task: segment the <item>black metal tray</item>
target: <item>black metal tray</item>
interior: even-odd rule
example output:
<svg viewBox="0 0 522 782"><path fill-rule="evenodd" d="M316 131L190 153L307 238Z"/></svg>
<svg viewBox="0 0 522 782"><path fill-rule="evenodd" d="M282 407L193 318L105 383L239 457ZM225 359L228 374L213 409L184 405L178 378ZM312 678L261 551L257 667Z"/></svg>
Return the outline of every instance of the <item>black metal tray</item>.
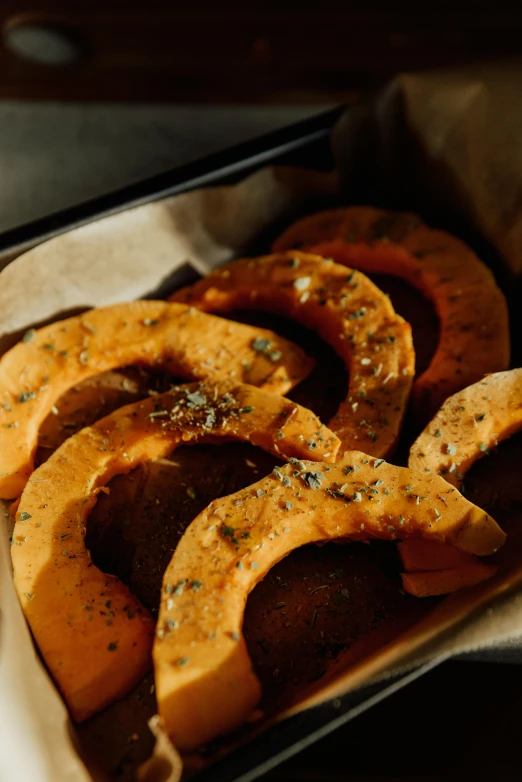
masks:
<svg viewBox="0 0 522 782"><path fill-rule="evenodd" d="M144 203L209 185L228 184L243 178L261 166L269 164L287 164L322 170L330 169L334 163L329 145L333 125L346 108L339 107L308 119L146 180L0 234L0 254L6 253L13 258L26 249L63 232L113 213ZM434 667L440 661L436 660L339 698L328 700L277 723L193 777L195 782L249 782L353 718Z"/></svg>

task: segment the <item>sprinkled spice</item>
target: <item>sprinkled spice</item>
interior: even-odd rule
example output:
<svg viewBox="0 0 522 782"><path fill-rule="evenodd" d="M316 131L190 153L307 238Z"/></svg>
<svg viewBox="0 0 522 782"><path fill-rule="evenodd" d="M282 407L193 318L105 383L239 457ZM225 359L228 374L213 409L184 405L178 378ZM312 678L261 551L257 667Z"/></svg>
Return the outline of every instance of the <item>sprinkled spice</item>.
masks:
<svg viewBox="0 0 522 782"><path fill-rule="evenodd" d="M287 510L291 510L293 508L293 504L291 502L287 501L285 501L285 509Z"/></svg>
<svg viewBox="0 0 522 782"><path fill-rule="evenodd" d="M191 586L192 590L196 592L199 591L202 586L202 583L198 580L194 580Z"/></svg>
<svg viewBox="0 0 522 782"><path fill-rule="evenodd" d="M301 291L305 291L310 285L311 281L311 277L301 277L303 278L298 278L294 280L293 285L296 290Z"/></svg>
<svg viewBox="0 0 522 782"><path fill-rule="evenodd" d="M440 429L437 429L435 432L435 437L440 438L442 435L442 433Z"/></svg>
<svg viewBox="0 0 522 782"><path fill-rule="evenodd" d="M33 340L36 333L34 329L33 330L32 328L27 330L24 334L22 338L22 342L27 344Z"/></svg>
<svg viewBox="0 0 522 782"><path fill-rule="evenodd" d="M143 320L143 325L147 327L152 327L158 325L160 321L157 319L153 319L147 318Z"/></svg>
<svg viewBox="0 0 522 782"><path fill-rule="evenodd" d="M489 452L488 447L486 443L483 442L479 444L479 449L484 453L488 454Z"/></svg>
<svg viewBox="0 0 522 782"><path fill-rule="evenodd" d="M253 412L254 411L254 407L250 406L245 406L247 407L240 408L239 411L240 414L248 414Z"/></svg>
<svg viewBox="0 0 522 782"><path fill-rule="evenodd" d="M276 362L280 360L282 356L282 352L278 350L276 350L269 353L268 352L268 356L271 361Z"/></svg>
<svg viewBox="0 0 522 782"><path fill-rule="evenodd" d="M182 667L190 663L190 658L188 657L182 657L177 660L176 663L179 667Z"/></svg>
<svg viewBox="0 0 522 782"><path fill-rule="evenodd" d="M283 482L283 475L280 468L278 466L274 466L272 472L277 478L280 482Z"/></svg>
<svg viewBox="0 0 522 782"><path fill-rule="evenodd" d="M235 529L227 525L222 526L222 534L227 537L234 537L235 533Z"/></svg>
<svg viewBox="0 0 522 782"><path fill-rule="evenodd" d="M21 522L23 522L32 518L31 514L25 511L23 511L20 513L19 520Z"/></svg>
<svg viewBox="0 0 522 782"><path fill-rule="evenodd" d="M36 392L32 391L33 392L21 392L18 396L18 402L21 403L25 403L32 399L36 398Z"/></svg>
<svg viewBox="0 0 522 782"><path fill-rule="evenodd" d="M117 642L110 642L107 647L108 651L116 651L117 649Z"/></svg>
<svg viewBox="0 0 522 782"><path fill-rule="evenodd" d="M308 471L310 472L302 473L301 477L308 485L312 489L317 489L321 487L322 482L324 479L324 474L319 471Z"/></svg>
<svg viewBox="0 0 522 782"><path fill-rule="evenodd" d="M486 418L487 414L485 413L481 413L474 419L478 422L479 422L483 421Z"/></svg>
<svg viewBox="0 0 522 782"><path fill-rule="evenodd" d="M195 409L205 405L207 402L206 396L197 391L187 394L187 408Z"/></svg>
<svg viewBox="0 0 522 782"><path fill-rule="evenodd" d="M252 343L252 347L255 351L260 352L265 352L271 345L270 341L265 338L261 337L256 337Z"/></svg>
<svg viewBox="0 0 522 782"><path fill-rule="evenodd" d="M455 455L456 453L456 446L451 443L447 444L446 450L449 455Z"/></svg>

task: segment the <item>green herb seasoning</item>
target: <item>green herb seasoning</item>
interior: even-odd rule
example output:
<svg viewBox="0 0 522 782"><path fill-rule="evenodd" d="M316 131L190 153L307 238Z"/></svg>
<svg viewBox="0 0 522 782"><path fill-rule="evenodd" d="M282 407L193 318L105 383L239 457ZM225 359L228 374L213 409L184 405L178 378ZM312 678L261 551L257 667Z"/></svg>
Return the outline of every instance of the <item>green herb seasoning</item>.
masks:
<svg viewBox="0 0 522 782"><path fill-rule="evenodd" d="M18 402L21 403L25 403L36 397L36 392L32 391L30 392L21 392L18 396Z"/></svg>
<svg viewBox="0 0 522 782"><path fill-rule="evenodd" d="M256 337L252 343L252 347L255 351L263 353L269 348L271 344L270 341L265 338L261 337Z"/></svg>
<svg viewBox="0 0 522 782"><path fill-rule="evenodd" d="M312 489L317 489L321 487L322 482L324 479L324 474L319 471L310 471L305 473L300 476L308 485Z"/></svg>
<svg viewBox="0 0 522 782"><path fill-rule="evenodd" d="M187 394L187 407L194 409L204 406L207 402L206 396L197 391L191 393Z"/></svg>

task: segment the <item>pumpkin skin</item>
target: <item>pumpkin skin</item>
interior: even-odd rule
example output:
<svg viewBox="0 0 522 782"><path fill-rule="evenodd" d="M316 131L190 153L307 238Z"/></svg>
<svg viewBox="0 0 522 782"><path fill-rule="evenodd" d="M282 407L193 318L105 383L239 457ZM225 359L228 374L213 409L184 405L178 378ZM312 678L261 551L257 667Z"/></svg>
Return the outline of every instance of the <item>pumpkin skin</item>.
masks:
<svg viewBox="0 0 522 782"><path fill-rule="evenodd" d="M158 710L177 749L190 750L240 726L258 703L261 693L241 632L243 617L248 594L274 564L300 545L337 539L351 540L390 539L413 536L450 543L469 553L488 554L502 545L506 536L490 516L472 504L438 475L421 475L353 450L334 465L309 462L290 463L250 487L211 503L187 528L164 575L160 610L153 652ZM417 505L417 494L425 498Z"/></svg>
<svg viewBox="0 0 522 782"><path fill-rule="evenodd" d="M374 456L385 457L393 452L399 436L410 393L414 372L414 354L410 326L395 313L388 297L362 274L318 256L299 252L290 252L252 259L242 259L226 264L191 286L175 293L172 300L188 303L208 312L223 312L236 308L260 309L288 316L313 329L343 358L350 372L348 395L329 425L341 439L343 450L358 448Z"/></svg>
<svg viewBox="0 0 522 782"><path fill-rule="evenodd" d="M273 252L282 252L294 247L332 258L337 262L367 273L391 274L401 277L420 290L433 302L440 321L440 337L438 347L427 370L416 379L413 386L413 401L418 420L425 422L432 417L447 397L482 378L487 373L507 370L510 362L510 342L507 304L490 271L465 244L450 234L429 228L414 215L390 212L369 207L350 207L316 214L298 221L288 228L273 244Z"/></svg>
<svg viewBox="0 0 522 782"><path fill-rule="evenodd" d="M196 310L162 301L137 301L93 310L83 314L28 333L24 339L0 358L0 498L9 499L19 496L32 470L39 427L62 393L86 379L100 373L130 364L152 367L159 366L172 373L188 379L220 379L228 376L282 395L312 371L313 363L300 348L272 332L204 315ZM255 350L256 340L270 346L266 351Z"/></svg>
<svg viewBox="0 0 522 782"><path fill-rule="evenodd" d="M408 464L410 468L423 473L442 474L447 482L459 488L467 472L473 464L501 442L522 429L522 369L515 369L490 375L450 397L411 447ZM405 590L420 597L440 593L444 577L436 572L432 576L429 571L449 571L443 594L464 586L470 585L467 580L476 578L474 584L491 577L498 568L480 563L474 558L470 561L455 561L455 550L441 552L435 544L428 544L423 554L412 549L412 541L405 541L400 551L406 570L410 573L421 569L426 571L423 579L404 576L403 583Z"/></svg>
<svg viewBox="0 0 522 782"><path fill-rule="evenodd" d="M123 695L137 683L150 667L154 624L147 611L117 577L101 572L93 563L84 541L88 514L108 481L116 475L130 471L141 462L166 456L177 446L198 442L247 441L280 456L304 458L316 453L319 458L334 461L340 442L310 411L284 398L250 386L223 381L215 384L204 381L175 388L170 392L121 408L71 437L30 477L17 508L12 550L15 586L25 615L43 657L76 720L81 721Z"/></svg>

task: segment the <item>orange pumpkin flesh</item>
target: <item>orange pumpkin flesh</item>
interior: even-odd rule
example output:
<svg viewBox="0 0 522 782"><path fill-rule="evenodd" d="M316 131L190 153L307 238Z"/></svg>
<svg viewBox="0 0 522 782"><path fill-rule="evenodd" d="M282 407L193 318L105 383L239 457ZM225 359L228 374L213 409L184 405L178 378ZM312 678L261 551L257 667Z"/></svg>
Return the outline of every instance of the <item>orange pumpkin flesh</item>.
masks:
<svg viewBox="0 0 522 782"><path fill-rule="evenodd" d="M246 382L273 392L284 394L309 373L313 363L298 347L270 331L254 328L203 314L194 309L159 301L138 301L92 310L82 315L52 324L37 331L30 330L20 343L0 358L0 498L9 499L19 496L32 470L39 427L62 393L83 380L111 369L132 364L150 367L161 366L169 372L191 379L218 379L229 376L240 382Z"/></svg>
<svg viewBox="0 0 522 782"><path fill-rule="evenodd" d="M396 445L409 396L414 372L414 356L410 326L395 313L388 297L363 275L317 256L298 252L292 252L252 259L239 260L227 264L191 286L174 294L173 300L192 304L207 312L224 312L236 308L259 309L286 315L317 331L343 358L350 372L348 395L329 425L340 437L343 450L359 448L373 455L383 457L389 455Z"/></svg>
<svg viewBox="0 0 522 782"><path fill-rule="evenodd" d="M459 488L470 467L501 442L522 429L522 368L490 375L449 398L410 448L409 468L425 473L436 473L444 476L447 482ZM496 570L493 566L486 566L475 559L470 562L455 562L456 552L452 550L441 552L434 544L428 544L422 555L414 549L410 550L411 543L406 541L400 552L407 571L440 571L453 569L448 575L445 593L461 587L454 570L458 565L471 579L467 566L473 564L472 572L478 581L491 577ZM423 594L440 594L442 575L425 572L422 587ZM416 580L403 576L403 584L406 590L417 589Z"/></svg>
<svg viewBox="0 0 522 782"><path fill-rule="evenodd" d="M421 475L354 451L346 453L341 461L333 465L309 462L290 463L252 486L211 503L187 528L164 575L159 618L153 652L158 710L176 747L187 751L243 724L260 699L260 685L254 673L241 630L247 595L274 564L303 544L336 539L356 540L422 537L456 545L462 551L480 554L490 554L504 543L505 535L495 521L437 475Z"/></svg>
<svg viewBox="0 0 522 782"><path fill-rule="evenodd" d="M288 400L250 386L225 382L215 384L202 382L175 388L170 392L122 408L68 439L29 479L17 509L12 551L15 585L25 614L42 655L76 720L83 720L130 690L149 668L154 625L148 613L122 582L94 566L84 540L88 515L105 484L117 474L128 472L140 463L165 456L177 446L204 441L243 440L276 454L299 458L314 456L334 461L340 442L311 412Z"/></svg>
<svg viewBox="0 0 522 782"><path fill-rule="evenodd" d="M507 304L490 271L464 243L447 233L429 228L414 215L389 212L368 207L351 207L316 214L298 221L288 228L274 243L273 252L287 251L294 247L317 253L363 272L389 274L401 277L420 290L434 303L440 322L440 338L438 347L428 369L414 381L413 397L418 416L425 421L433 415L448 396L480 379L487 373L508 369L510 358L510 343Z"/></svg>

